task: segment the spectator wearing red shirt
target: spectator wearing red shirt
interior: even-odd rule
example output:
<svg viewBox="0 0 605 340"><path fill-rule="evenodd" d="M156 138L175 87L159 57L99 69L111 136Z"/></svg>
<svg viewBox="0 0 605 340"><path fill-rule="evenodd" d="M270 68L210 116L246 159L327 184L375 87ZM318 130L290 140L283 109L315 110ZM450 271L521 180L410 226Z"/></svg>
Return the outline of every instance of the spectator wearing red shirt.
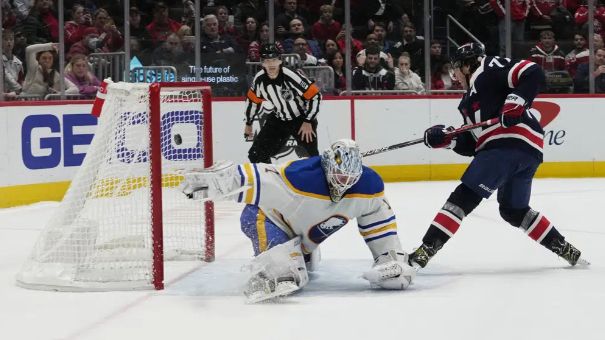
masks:
<svg viewBox="0 0 605 340"><path fill-rule="evenodd" d="M350 54L351 61L351 65L357 65L356 57L358 53L364 49L363 42L351 36L351 55ZM346 31L344 25L336 37L336 42L341 52L346 50ZM351 29L351 35L354 34Z"/></svg>
<svg viewBox="0 0 605 340"><path fill-rule="evenodd" d="M98 35L101 42L98 43L98 48L102 48L109 52L114 52L122 48L123 44L123 38L121 33L117 28L113 20L105 9L100 8L95 11L93 16L94 22L94 26L85 29L84 35L87 35L96 32Z"/></svg>
<svg viewBox="0 0 605 340"><path fill-rule="evenodd" d="M73 44L83 39L84 35L84 30L92 25L92 17L91 13L80 4L74 4L71 11L71 18L72 20L65 23L64 27L66 47L69 48Z"/></svg>
<svg viewBox="0 0 605 340"><path fill-rule="evenodd" d="M163 2L156 2L153 11L153 19L151 23L146 26L151 36L153 46L156 47L166 40L166 39L171 33L175 33L179 30L182 25L178 22L168 17L168 9L167 5Z"/></svg>
<svg viewBox="0 0 605 340"><path fill-rule="evenodd" d="M554 9L560 6L560 0L533 0L530 8L531 18L533 22L546 26L550 28L551 27L552 19L550 14L552 13Z"/></svg>
<svg viewBox="0 0 605 340"><path fill-rule="evenodd" d="M321 6L320 9L321 14L319 20L312 25L311 32L312 37L319 41L319 42L323 42L329 39L335 39L341 29L341 24L337 21L333 19L334 6L326 4Z"/></svg>
<svg viewBox="0 0 605 340"><path fill-rule="evenodd" d="M534 62L542 67L545 72L554 71L560 71L565 70L565 55L563 51L561 51L556 43L554 33L548 29L540 33L540 42L530 50L530 56L529 60Z"/></svg>
<svg viewBox="0 0 605 340"><path fill-rule="evenodd" d="M511 38L512 42L524 41L525 22L530 9L530 0L510 0L511 8ZM505 8L505 0L488 0L498 18L498 27L500 46L500 55L504 56L506 52L506 47L505 16L506 10Z"/></svg>
<svg viewBox="0 0 605 340"><path fill-rule="evenodd" d="M566 64L566 68L572 78L574 77L578 66L580 64L589 62L589 51L587 47L587 40L585 36L577 32L574 36L574 44L575 48L571 52L566 55L565 60Z"/></svg>
<svg viewBox="0 0 605 340"><path fill-rule="evenodd" d="M450 62L442 59L442 62L436 66L434 70L432 70L431 83L431 90L463 90L461 83L459 81L452 79L450 71L452 66Z"/></svg>
<svg viewBox="0 0 605 340"><path fill-rule="evenodd" d="M605 6L597 6L594 12L594 33L605 37L605 33L604 29L605 25ZM587 25L588 17L588 9L586 5L581 5L577 10L574 15L576 25L582 28Z"/></svg>

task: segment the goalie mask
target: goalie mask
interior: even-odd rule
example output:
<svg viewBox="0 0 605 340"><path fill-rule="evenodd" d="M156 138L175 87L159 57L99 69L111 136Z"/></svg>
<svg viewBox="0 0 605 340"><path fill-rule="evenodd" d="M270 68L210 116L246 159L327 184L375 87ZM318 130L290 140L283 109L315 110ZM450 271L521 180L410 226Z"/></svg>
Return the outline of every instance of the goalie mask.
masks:
<svg viewBox="0 0 605 340"><path fill-rule="evenodd" d="M330 197L333 202L338 202L349 188L356 184L360 178L363 170L360 150L356 142L349 139L341 139L333 144L321 154L321 164L325 174L330 190Z"/></svg>

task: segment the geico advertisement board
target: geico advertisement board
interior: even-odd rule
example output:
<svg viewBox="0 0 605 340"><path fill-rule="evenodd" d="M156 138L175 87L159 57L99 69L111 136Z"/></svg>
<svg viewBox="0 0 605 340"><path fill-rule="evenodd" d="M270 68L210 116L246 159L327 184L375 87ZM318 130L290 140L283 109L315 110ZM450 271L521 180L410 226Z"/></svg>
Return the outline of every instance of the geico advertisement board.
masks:
<svg viewBox="0 0 605 340"><path fill-rule="evenodd" d="M5 161L0 163L0 186L53 182L71 180L82 163L96 131L98 120L89 114L91 104L34 106L14 106L0 107L0 129L7 132L0 137L5 146L0 155ZM161 139L172 143L162 143L162 157L164 162L186 160L201 160L201 138L186 138L186 136L200 136L201 133L195 131L195 126L201 124L201 111L196 114L183 114L183 108L177 103L168 103L162 108ZM229 159L238 162L246 162L251 141L246 141L243 136L244 126L244 102L238 101L213 102L213 143L215 159ZM140 113L126 111L119 114L120 123L116 125L115 131L108 131L102 143L106 144L110 143L115 157L110 158L115 162L126 164L145 162L149 158L141 142L146 140L140 136L145 133L146 118ZM351 123L350 100L334 100L324 102L320 125L318 129L320 149L327 147L332 139L351 138ZM277 157L277 162L298 157L295 140L290 140ZM182 142L176 145L173 138L177 134L184 137ZM256 131L260 128L258 120L253 124Z"/></svg>
<svg viewBox="0 0 605 340"><path fill-rule="evenodd" d="M2 143L0 169L0 186L52 182L70 180L82 162L92 140L97 124L97 119L89 115L90 104L69 104L41 106L0 106L0 139ZM433 99L406 97L402 99L387 99L361 97L353 99L323 99L319 120L318 134L320 150L326 148L334 139L355 137L364 151L422 137L424 130L431 125L439 124L460 126L463 120L456 109L459 100L455 98ZM545 131L545 162L592 161L605 161L605 151L601 146L603 138L599 128L605 124L605 117L601 109L605 104L605 98L538 98L533 104L534 114L539 117ZM214 158L245 162L251 142L244 139L244 102L240 100L213 101L213 136ZM420 144L369 157L365 160L368 165L447 164L468 162L469 158L459 156L448 150L430 150ZM162 132L170 138L181 129L188 129L192 127L177 120L162 127ZM297 157L296 141L289 140L276 161ZM164 152L163 159L169 160L174 152ZM254 126L257 131L259 127L257 120ZM181 149L190 145L185 142Z"/></svg>
<svg viewBox="0 0 605 340"><path fill-rule="evenodd" d="M5 186L23 184L52 182L70 180L82 163L94 135L97 119L89 114L91 104L72 104L70 105L24 106L10 106L0 107L2 117L0 121L3 141L2 146L5 155L0 163L1 172L0 185Z"/></svg>

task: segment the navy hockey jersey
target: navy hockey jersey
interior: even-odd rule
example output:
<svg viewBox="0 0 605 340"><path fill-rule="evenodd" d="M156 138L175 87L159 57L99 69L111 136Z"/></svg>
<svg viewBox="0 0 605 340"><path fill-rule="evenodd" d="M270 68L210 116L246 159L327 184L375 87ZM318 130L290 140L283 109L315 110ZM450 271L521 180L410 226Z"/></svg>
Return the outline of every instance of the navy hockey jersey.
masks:
<svg viewBox="0 0 605 340"><path fill-rule="evenodd" d="M519 96L525 100L526 111L520 124L505 129L499 124L474 130L470 133L474 142L475 153L484 150L501 147L511 147L523 149L533 154L542 162L542 153L544 132L537 118L528 110L544 83L544 73L538 65L528 60L513 60L506 58L488 56L482 60L477 70L472 74L469 84L469 88L463 97L458 108L464 118L466 124L473 124L500 116L501 109L508 95L512 93ZM462 136L462 139L472 139L468 136Z"/></svg>

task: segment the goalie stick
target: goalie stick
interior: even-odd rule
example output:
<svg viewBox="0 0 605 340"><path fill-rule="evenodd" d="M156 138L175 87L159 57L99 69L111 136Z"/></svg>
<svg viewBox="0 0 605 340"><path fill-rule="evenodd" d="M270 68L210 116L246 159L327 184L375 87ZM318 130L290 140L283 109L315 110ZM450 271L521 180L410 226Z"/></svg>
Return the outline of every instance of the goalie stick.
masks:
<svg viewBox="0 0 605 340"><path fill-rule="evenodd" d="M424 138L420 138L412 140L380 148L376 149L369 150L362 153L362 157L370 156L382 153L389 151L398 149L409 146L422 143L424 140ZM500 122L500 118L494 118L470 125L465 125L452 131L447 133L447 135L457 135L470 130L481 127L494 125Z"/></svg>

